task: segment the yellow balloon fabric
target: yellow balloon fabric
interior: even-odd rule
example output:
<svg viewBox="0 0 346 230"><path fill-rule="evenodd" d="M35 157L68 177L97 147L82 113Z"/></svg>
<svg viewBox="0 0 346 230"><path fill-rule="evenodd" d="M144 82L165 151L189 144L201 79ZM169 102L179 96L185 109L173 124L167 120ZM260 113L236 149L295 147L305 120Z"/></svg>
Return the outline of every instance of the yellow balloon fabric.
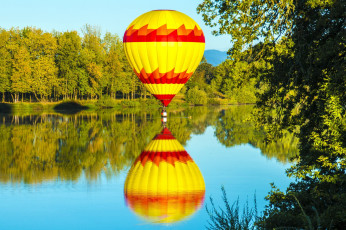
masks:
<svg viewBox="0 0 346 230"><path fill-rule="evenodd" d="M130 24L125 32L123 40L126 56L134 71L141 81L152 94L166 106L167 106L173 98L190 78L202 59L205 47L205 38L202 30L196 22L188 16L180 12L171 10L154 10L146 13L138 17Z"/></svg>
<svg viewBox="0 0 346 230"><path fill-rule="evenodd" d="M147 220L154 223L171 223L183 220L190 216L200 208L204 201L205 189L204 179L198 167L179 142L173 136L166 127L163 131L152 140L137 159L131 168L127 176L124 189L125 197L128 206L136 213Z"/></svg>

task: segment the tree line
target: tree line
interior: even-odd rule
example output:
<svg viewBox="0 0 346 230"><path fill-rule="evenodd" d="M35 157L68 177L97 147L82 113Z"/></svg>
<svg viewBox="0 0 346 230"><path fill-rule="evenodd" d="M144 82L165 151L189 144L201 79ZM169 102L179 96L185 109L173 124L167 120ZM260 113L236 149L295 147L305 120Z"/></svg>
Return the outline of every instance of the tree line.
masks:
<svg viewBox="0 0 346 230"><path fill-rule="evenodd" d="M135 98L135 93L143 95L146 91L140 84L128 63L124 54L122 41L116 34L106 33L102 36L99 28L87 25L82 28L82 37L76 31L56 32L49 33L36 28L28 27L21 29L14 28L7 30L0 28L0 85L1 101L10 101L14 102L23 101L55 101L63 99L94 99L102 97L102 94L106 94L113 98Z"/></svg>
<svg viewBox="0 0 346 230"><path fill-rule="evenodd" d="M55 31L50 33L31 27L20 29L13 28L8 30L0 29L0 97L2 102L35 101L55 101L73 99L101 99L103 94L109 98L132 99L140 97L146 98L149 94L133 72L124 54L122 41L117 34L106 33L102 37L100 28L86 25L82 29L82 36L76 31L59 32ZM213 98L225 98L232 103L254 103L256 99L255 93L259 90L255 80L251 79L246 70L249 66L247 62L237 63L237 68L233 68L234 61L228 60L218 66L214 67L203 59L199 66L182 91L187 102L194 104L218 103Z"/></svg>

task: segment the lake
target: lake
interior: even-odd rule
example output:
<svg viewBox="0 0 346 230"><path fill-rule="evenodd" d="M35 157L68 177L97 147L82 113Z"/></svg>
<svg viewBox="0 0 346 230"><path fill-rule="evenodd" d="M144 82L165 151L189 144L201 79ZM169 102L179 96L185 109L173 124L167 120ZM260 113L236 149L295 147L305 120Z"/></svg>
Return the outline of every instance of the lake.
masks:
<svg viewBox="0 0 346 230"><path fill-rule="evenodd" d="M198 107L170 110L166 127L161 124L160 110L156 109L146 111L137 109L86 111L73 114L52 113L38 114L0 114L0 229L127 229L203 229L208 223L209 217L206 210L206 205L210 208L210 196L214 199L215 205L223 207L221 185L225 188L230 204L238 199L241 207L248 201L251 208L254 204L254 195L256 195L257 208L260 213L267 203L264 198L271 189L270 183L274 182L277 187L284 190L292 180L286 176L285 171L292 163L289 159L297 154L297 140L287 132L278 142L266 144L264 130L255 130L255 125L249 118L253 109L250 105L221 107Z"/></svg>

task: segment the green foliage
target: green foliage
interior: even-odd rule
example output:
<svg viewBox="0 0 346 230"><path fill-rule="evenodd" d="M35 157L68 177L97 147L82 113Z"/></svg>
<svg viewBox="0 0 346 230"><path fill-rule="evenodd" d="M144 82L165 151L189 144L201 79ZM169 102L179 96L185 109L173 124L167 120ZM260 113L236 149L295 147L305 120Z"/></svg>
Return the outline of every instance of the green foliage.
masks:
<svg viewBox="0 0 346 230"><path fill-rule="evenodd" d="M209 98L207 103L209 104L207 105L221 105L222 103L223 102L219 99L215 98Z"/></svg>
<svg viewBox="0 0 346 230"><path fill-rule="evenodd" d="M119 106L119 102L118 102L114 99L107 95L103 95L95 104L98 108L113 108L117 106Z"/></svg>
<svg viewBox="0 0 346 230"><path fill-rule="evenodd" d="M12 70L11 65L11 55L7 47L6 46L6 41L9 39L10 33L5 30L0 29L0 79L0 91L3 95L2 102L6 101L5 100L5 92L9 91L10 90L10 86L11 70Z"/></svg>
<svg viewBox="0 0 346 230"><path fill-rule="evenodd" d="M161 102L156 99L153 96L152 98L144 99L139 99L140 105L143 106L148 107L161 108L162 106ZM171 108L171 105L170 106Z"/></svg>
<svg viewBox="0 0 346 230"><path fill-rule="evenodd" d="M17 102L21 99L25 98L31 101L32 96L37 101L77 99L100 99L103 94L107 94L114 99L128 97L130 93L133 100L136 94L142 93L146 90L139 88L139 82L128 63L124 54L122 42L118 36L108 33L102 38L101 33L99 28L87 25L83 29L83 35L82 37L75 31L48 33L38 29L28 27L21 30L17 29L12 29L8 30L0 29L0 90L2 101L8 101Z"/></svg>
<svg viewBox="0 0 346 230"><path fill-rule="evenodd" d="M288 172L290 176L294 176L304 181L308 184L315 180L332 184L344 179L346 167L346 141L344 135L346 129L345 112L344 106L346 86L344 56L346 51L344 39L342 35L345 31L345 21L341 19L345 11L345 4L340 1L328 2L324 3L297 1L293 21L295 27L291 38L293 42L291 48L295 55L275 51L275 58L271 61L274 67L272 71L262 77L267 78L268 89L261 98L260 107L263 115L261 121L269 109L276 109L278 117L271 117L270 130L278 132L280 127L287 127L293 130L296 126L300 127L299 135L301 142L299 163L291 168Z"/></svg>
<svg viewBox="0 0 346 230"><path fill-rule="evenodd" d="M227 34L231 35L231 42L233 45L229 52L233 60L238 60L244 50L249 48L252 52L252 45L259 40L263 40L265 44L275 41L285 34L289 32L292 26L292 22L289 19L295 7L292 0L280 1L270 1L266 0L262 1L257 0L243 1L210 0L209 0L205 0L197 7L197 12L202 15L204 21L207 25L217 28L212 32L216 35Z"/></svg>
<svg viewBox="0 0 346 230"><path fill-rule="evenodd" d="M215 19L220 26L216 33L223 34L230 34L234 43L229 53L235 62L235 66L240 62L245 61L251 66L257 67L262 65L255 74L261 87L256 117L258 125L263 125L269 140L285 135L282 130L287 129L296 133L300 141L299 149L300 153L296 159L297 163L288 170L288 175L296 178L297 182L291 184L285 193L272 191L268 198L270 202L262 221L263 227L267 229L287 227L314 229L320 228L327 229L342 229L346 222L345 210L346 156L346 142L345 133L346 129L345 108L346 95L345 60L346 47L345 38L345 18L346 6L344 1L337 0L333 1L302 0L294 1L232 1L204 0L197 10L202 13L205 21L208 25L216 26ZM224 77L216 76L213 87L217 88L222 86ZM259 40L263 42L255 44Z"/></svg>
<svg viewBox="0 0 346 230"><path fill-rule="evenodd" d="M79 35L76 31L47 33L39 29L28 27L21 30L17 29L6 30L0 29L0 90L2 101L17 102L21 100L50 101L88 99L95 99L102 100L102 95L107 95L114 99L134 99L138 98L147 99L149 94L147 90L134 73L126 58L121 40L116 34L106 33L103 37L99 27L85 25L82 30L83 34ZM207 104L209 100L205 100L204 91L209 99L214 99L215 103L226 97L231 100L226 100L222 103L228 102L237 103L254 103L256 88L254 81L248 79L253 71L245 61L234 66L234 62L226 62L220 67L214 67L204 58L182 91L191 104ZM201 100L189 99L188 92L196 87L199 89L202 96Z"/></svg>
<svg viewBox="0 0 346 230"><path fill-rule="evenodd" d="M120 105L124 107L138 107L140 106L140 102L137 100L125 100L121 101Z"/></svg>
<svg viewBox="0 0 346 230"><path fill-rule="evenodd" d="M67 114L74 114L80 112L80 111L88 109L88 107L82 105L76 101L65 101L63 102L58 104L54 106L54 110L60 113Z"/></svg>
<svg viewBox="0 0 346 230"><path fill-rule="evenodd" d="M256 81L255 79L251 79L245 84L243 84L241 88L233 88L233 90L229 90L227 89L225 93L228 98L230 99L230 103L235 104L239 104L244 103L253 104L255 103L257 99L256 95L255 95L257 90L255 86Z"/></svg>
<svg viewBox="0 0 346 230"><path fill-rule="evenodd" d="M214 76L214 68L211 64L207 63L205 58L203 56L203 58L201 62L194 73L189 81L185 84L185 88L189 89L193 88L197 86L201 89L207 92L208 90L209 85Z"/></svg>
<svg viewBox="0 0 346 230"><path fill-rule="evenodd" d="M207 95L205 91L199 89L198 86L193 87L195 88L190 89L187 93L187 102L196 105L202 105L207 103L208 99Z"/></svg>
<svg viewBox="0 0 346 230"><path fill-rule="evenodd" d="M246 203L243 208L243 212L241 216L240 212L239 203L239 197L231 206L228 200L226 192L224 186L221 187L222 193L222 197L225 207L225 209L220 208L216 208L214 203L212 197L210 197L210 202L212 207L210 211L206 205L207 212L210 218L207 228L209 230L244 230L255 229L254 224L257 218L257 212L256 197L254 194L254 208L249 208L248 201Z"/></svg>
<svg viewBox="0 0 346 230"><path fill-rule="evenodd" d="M83 70L83 66L81 64L81 56L80 54L82 50L81 39L76 31L75 31L61 33L56 37L58 45L58 48L56 54L56 63L59 70L59 84L57 87L58 95L62 94L66 99L67 95L70 95L76 92L76 90L79 90L83 96L87 92L86 88L86 84L83 84L86 74Z"/></svg>
<svg viewBox="0 0 346 230"><path fill-rule="evenodd" d="M321 182L313 180L308 183L305 181L301 181L290 185L286 192L282 192L273 185L272 186L272 190L266 198L270 202L266 209L262 218L258 223L258 226L263 229L283 228L285 227L311 229L342 229L344 225L345 212L344 212L346 204L345 199L346 197L343 182L339 181L335 183Z"/></svg>

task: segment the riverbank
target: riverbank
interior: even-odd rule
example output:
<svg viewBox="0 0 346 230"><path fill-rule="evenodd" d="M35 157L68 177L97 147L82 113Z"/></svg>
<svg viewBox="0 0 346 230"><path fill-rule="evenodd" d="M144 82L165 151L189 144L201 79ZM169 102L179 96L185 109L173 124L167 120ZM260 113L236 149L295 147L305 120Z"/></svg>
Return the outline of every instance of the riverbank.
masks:
<svg viewBox="0 0 346 230"><path fill-rule="evenodd" d="M85 110L114 109L134 108L149 109L159 108L162 106L160 102L154 98L144 99L122 100L116 100L106 97L99 100L67 100L56 102L29 102L7 103L0 103L0 113L31 113L50 112L73 113ZM182 108L196 105L187 103L183 98L178 96L169 104L169 109ZM217 98L209 99L207 105L228 105L232 104L229 100Z"/></svg>

